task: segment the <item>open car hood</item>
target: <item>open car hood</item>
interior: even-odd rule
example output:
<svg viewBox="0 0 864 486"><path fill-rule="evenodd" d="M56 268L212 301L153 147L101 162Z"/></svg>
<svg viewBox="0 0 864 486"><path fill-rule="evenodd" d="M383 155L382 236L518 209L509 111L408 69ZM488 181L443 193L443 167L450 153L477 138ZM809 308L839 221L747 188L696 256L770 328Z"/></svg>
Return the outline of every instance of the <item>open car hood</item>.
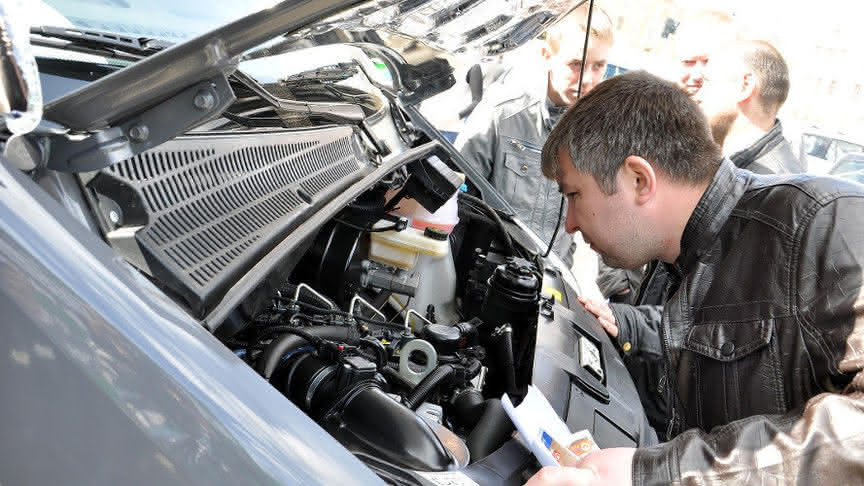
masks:
<svg viewBox="0 0 864 486"><path fill-rule="evenodd" d="M472 51L477 55L498 54L517 47L537 36L550 25L585 0L564 0L553 2L532 2L489 0L384 0L369 2L351 0L282 1L272 7L243 17L204 34L161 51L50 103L45 110L45 118L77 131L91 131L113 125L126 117L194 85L233 73L241 59L314 45L353 42L373 43L391 49L394 54L390 60L397 64L421 66L422 76L405 80L415 102L437 93L441 89L422 89L425 80L439 80L450 65L440 61L428 64L429 59L440 59L447 53Z"/></svg>
<svg viewBox="0 0 864 486"><path fill-rule="evenodd" d="M427 46L454 53L472 51L480 55L496 55L517 47L534 38L562 16L586 0L530 1L504 0L379 0L365 3L302 29L290 36L296 40L335 31L347 32L355 34L373 31L396 34L419 41Z"/></svg>

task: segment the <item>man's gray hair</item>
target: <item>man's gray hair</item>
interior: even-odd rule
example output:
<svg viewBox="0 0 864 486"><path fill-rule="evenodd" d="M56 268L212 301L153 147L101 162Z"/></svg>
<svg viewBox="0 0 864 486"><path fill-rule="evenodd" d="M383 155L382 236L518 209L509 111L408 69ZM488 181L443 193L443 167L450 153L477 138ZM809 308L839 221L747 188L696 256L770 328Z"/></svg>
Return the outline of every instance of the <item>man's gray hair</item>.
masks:
<svg viewBox="0 0 864 486"><path fill-rule="evenodd" d="M723 158L720 149L714 142L706 119L696 103L682 90L674 84L643 71L620 75L603 82L582 98L562 116L545 143L541 155L542 174L551 179L556 178L560 151L566 150L578 171L592 175L605 194L613 194L616 190L617 173L626 158L631 155L640 156L675 181L694 184L710 181Z"/></svg>

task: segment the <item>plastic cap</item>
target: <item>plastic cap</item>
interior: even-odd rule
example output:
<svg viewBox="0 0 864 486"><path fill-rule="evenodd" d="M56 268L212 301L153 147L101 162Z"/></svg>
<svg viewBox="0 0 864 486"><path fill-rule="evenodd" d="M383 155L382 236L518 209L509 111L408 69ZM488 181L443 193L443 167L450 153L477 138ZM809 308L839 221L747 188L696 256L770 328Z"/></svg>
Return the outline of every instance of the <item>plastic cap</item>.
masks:
<svg viewBox="0 0 864 486"><path fill-rule="evenodd" d="M449 233L441 229L429 226L425 228L423 235L426 237L439 241L444 241L448 239Z"/></svg>

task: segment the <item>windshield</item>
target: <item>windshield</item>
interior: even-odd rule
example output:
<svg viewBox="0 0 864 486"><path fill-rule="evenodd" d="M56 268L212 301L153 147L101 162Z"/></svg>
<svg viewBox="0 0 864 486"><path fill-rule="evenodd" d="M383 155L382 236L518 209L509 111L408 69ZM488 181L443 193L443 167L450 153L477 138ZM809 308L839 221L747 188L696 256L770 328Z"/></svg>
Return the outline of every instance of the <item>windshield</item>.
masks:
<svg viewBox="0 0 864 486"><path fill-rule="evenodd" d="M44 2L55 9L76 27L107 31L139 37L146 37L176 42L185 40L214 29L231 21L274 5L279 0L252 0L234 1L190 0L46 0Z"/></svg>

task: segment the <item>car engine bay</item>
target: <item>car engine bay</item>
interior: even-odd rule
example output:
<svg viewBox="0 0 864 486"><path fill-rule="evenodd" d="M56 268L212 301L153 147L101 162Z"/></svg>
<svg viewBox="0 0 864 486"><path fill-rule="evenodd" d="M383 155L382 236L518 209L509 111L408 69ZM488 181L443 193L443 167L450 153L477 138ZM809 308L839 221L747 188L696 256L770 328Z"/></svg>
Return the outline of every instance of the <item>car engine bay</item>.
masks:
<svg viewBox="0 0 864 486"><path fill-rule="evenodd" d="M284 52L244 60L237 71L173 93L137 111L103 118L109 129L84 116L78 88L122 89L117 77L159 56L122 69L101 64L103 72L77 61L39 57L39 72L47 97L46 122L30 135L9 140L8 160L66 210L64 215L100 237L112 251L199 323L226 348L382 478L394 484L418 484L417 472L462 471L479 484L520 484L537 466L513 436L514 428L500 401L505 393L517 404L531 384L540 389L571 430L588 429L601 447L638 446L655 441L624 363L599 325L576 301L577 291L569 269L499 203L501 197L467 168L456 150L423 117L414 105L374 80L375 63L383 63L400 82L412 81L388 51L351 45ZM268 80L261 72L268 64L291 65L302 56L316 64L292 76ZM74 125L77 116L88 136L57 125ZM453 82L437 79L439 89ZM184 129L172 136L167 127Z"/></svg>

